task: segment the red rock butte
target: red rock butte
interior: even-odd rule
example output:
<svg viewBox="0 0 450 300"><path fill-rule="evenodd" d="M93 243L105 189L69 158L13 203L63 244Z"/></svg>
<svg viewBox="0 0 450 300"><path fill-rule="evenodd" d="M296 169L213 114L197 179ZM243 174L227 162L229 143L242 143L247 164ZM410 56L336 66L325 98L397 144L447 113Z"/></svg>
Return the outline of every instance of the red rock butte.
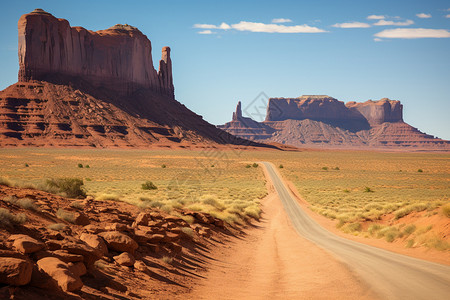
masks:
<svg viewBox="0 0 450 300"><path fill-rule="evenodd" d="M158 73L153 66L151 41L134 26L118 24L108 29L94 32L80 27L71 27L68 21L64 19L59 19L39 8L30 13L23 15L18 22L19 42L19 81L23 82L33 80L64 83L80 77L94 85L105 87L123 94L130 94L140 88L146 88L174 97L174 89L172 75L172 66L169 47L163 47Z"/></svg>
<svg viewBox="0 0 450 300"><path fill-rule="evenodd" d="M218 127L236 136L261 142L273 142L300 147L304 146L318 148L370 148L410 150L427 150L450 151L450 142L426 134L411 126L403 121L403 106L399 101L386 98L376 101L369 100L363 103L355 102L346 103L325 95L306 95L296 98L269 98L266 117L263 122L257 122L247 117L243 117L240 101L233 115L232 121Z"/></svg>
<svg viewBox="0 0 450 300"><path fill-rule="evenodd" d="M151 41L134 26L118 24L106 30L92 31L79 27L71 27L67 20L59 19L39 8L20 17L18 24L19 40L19 82L0 92L0 146L95 147L143 148L154 147L177 147L200 148L231 144L240 146L273 147L237 138L207 122L175 99L172 72L171 51L170 47L163 47L158 73L153 66Z"/></svg>

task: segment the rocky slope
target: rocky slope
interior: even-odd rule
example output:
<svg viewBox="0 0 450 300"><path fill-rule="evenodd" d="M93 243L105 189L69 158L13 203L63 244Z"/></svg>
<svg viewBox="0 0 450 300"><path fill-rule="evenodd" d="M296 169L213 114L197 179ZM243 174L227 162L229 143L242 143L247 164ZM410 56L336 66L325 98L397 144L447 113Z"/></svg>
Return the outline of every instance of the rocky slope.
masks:
<svg viewBox="0 0 450 300"><path fill-rule="evenodd" d="M232 121L218 127L236 136L263 142L275 142L287 145L328 148L370 148L416 150L441 150L446 151L450 150L450 142L425 134L404 122L402 112L403 107L400 101L390 100L386 98L376 101L370 100L364 103L350 102L346 104L332 97L307 95L296 98L270 98L268 104L266 118L262 123L242 116L239 104Z"/></svg>
<svg viewBox="0 0 450 300"><path fill-rule="evenodd" d="M199 271L204 267L205 252L219 240L239 231L207 214L189 211L178 211L179 217L171 216L157 209L141 210L135 206L121 202L92 200L88 198L81 200L65 198L33 189L9 187L0 184L0 299L151 299L155 298L175 299L189 292Z"/></svg>
<svg viewBox="0 0 450 300"><path fill-rule="evenodd" d="M19 37L19 82L0 92L0 146L46 146L79 147L198 147L226 145L262 146L256 143L237 138L215 127L174 99L174 92L170 47L163 47L158 73L153 67L151 41L136 28L129 25L116 25L108 29L94 32L80 27L71 27L67 20L59 19L40 9L36 10L21 17L18 23Z"/></svg>

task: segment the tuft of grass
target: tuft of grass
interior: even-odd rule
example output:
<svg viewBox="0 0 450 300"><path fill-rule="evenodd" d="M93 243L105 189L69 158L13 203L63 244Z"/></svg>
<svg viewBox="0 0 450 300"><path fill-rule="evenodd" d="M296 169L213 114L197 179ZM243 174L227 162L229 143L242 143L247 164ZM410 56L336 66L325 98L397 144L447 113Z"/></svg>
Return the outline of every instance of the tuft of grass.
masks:
<svg viewBox="0 0 450 300"><path fill-rule="evenodd" d="M404 207L398 210L394 213L395 217L395 219L399 219L415 211L418 212L426 210L428 207L428 205L424 203L416 203Z"/></svg>
<svg viewBox="0 0 450 300"><path fill-rule="evenodd" d="M372 224L368 227L368 231L370 235L374 236L377 232L383 228L380 224Z"/></svg>
<svg viewBox="0 0 450 300"><path fill-rule="evenodd" d="M447 217L450 218L450 203L446 203L448 204L443 205L441 209L443 214Z"/></svg>
<svg viewBox="0 0 450 300"><path fill-rule="evenodd" d="M174 259L168 256L163 256L162 259L163 262L167 264L172 264L173 260Z"/></svg>
<svg viewBox="0 0 450 300"><path fill-rule="evenodd" d="M261 210L258 206L252 205L253 206L249 206L244 209L244 214L256 220L259 220L260 218Z"/></svg>
<svg viewBox="0 0 450 300"><path fill-rule="evenodd" d="M78 164L78 168L83 168L83 164L79 163Z"/></svg>
<svg viewBox="0 0 450 300"><path fill-rule="evenodd" d="M10 196L3 199L3 201L7 202L14 205L19 206L25 209L34 211L38 211L39 209L39 207L35 204L34 200L27 198L18 199L14 196Z"/></svg>
<svg viewBox="0 0 450 300"><path fill-rule="evenodd" d="M144 190L155 190L157 189L156 185L152 182L151 181L147 181L141 185L141 188Z"/></svg>
<svg viewBox="0 0 450 300"><path fill-rule="evenodd" d="M2 177L0 177L0 185L4 185L10 187L11 187L15 184L13 182L6 178Z"/></svg>
<svg viewBox="0 0 450 300"><path fill-rule="evenodd" d="M193 224L195 220L192 216L188 215L184 215L180 217L182 219L188 223L189 224Z"/></svg>
<svg viewBox="0 0 450 300"><path fill-rule="evenodd" d="M356 222L352 223L349 223L342 227L342 230L347 233L352 233L361 231L362 227L360 223Z"/></svg>
<svg viewBox="0 0 450 300"><path fill-rule="evenodd" d="M65 224L61 223L54 223L56 224L51 224L47 226L47 228L55 231L62 231L66 229L68 227Z"/></svg>
<svg viewBox="0 0 450 300"><path fill-rule="evenodd" d="M413 224L409 224L411 225L407 225L404 230L403 229L404 234L410 235L411 234L416 230L416 226Z"/></svg>
<svg viewBox="0 0 450 300"><path fill-rule="evenodd" d="M323 170L327 171L328 169L328 167L322 167L322 171Z"/></svg>
<svg viewBox="0 0 450 300"><path fill-rule="evenodd" d="M364 192L369 193L373 193L374 192L371 188L366 186L364 189Z"/></svg>
<svg viewBox="0 0 450 300"><path fill-rule="evenodd" d="M348 189L344 189L343 192L346 193L350 193L350 190Z"/></svg>
<svg viewBox="0 0 450 300"><path fill-rule="evenodd" d="M25 214L19 214L15 215L10 212L9 210L2 208L0 208L0 226L5 227L10 227L10 226L22 224L26 222L27 218Z"/></svg>
<svg viewBox="0 0 450 300"><path fill-rule="evenodd" d="M71 212L65 210L61 208L60 207L56 213L56 217L60 219L64 220L70 223L74 223L75 221L75 215Z"/></svg>
<svg viewBox="0 0 450 300"><path fill-rule="evenodd" d="M84 205L83 202L79 201L74 201L70 203L70 206L77 209L83 209Z"/></svg>
<svg viewBox="0 0 450 300"><path fill-rule="evenodd" d="M117 201L119 200L119 196L116 194L108 194L104 193L106 194L101 194L95 198L97 199L95 200L104 201Z"/></svg>
<svg viewBox="0 0 450 300"><path fill-rule="evenodd" d="M212 195L206 195L201 197L203 203L207 205L210 205L217 209L221 211L223 211L225 208L224 204L218 201L217 197L216 197Z"/></svg>
<svg viewBox="0 0 450 300"><path fill-rule="evenodd" d="M413 247L415 242L414 239L409 239L407 242L405 247L408 248L409 248Z"/></svg>
<svg viewBox="0 0 450 300"><path fill-rule="evenodd" d="M84 187L83 188L84 183L82 179L78 178L60 178L56 179L47 179L43 188L46 191L51 193L60 194L70 198L86 197L86 193Z"/></svg>
<svg viewBox="0 0 450 300"><path fill-rule="evenodd" d="M181 228L182 232L191 237L193 237L194 233L193 229L189 227L183 227Z"/></svg>

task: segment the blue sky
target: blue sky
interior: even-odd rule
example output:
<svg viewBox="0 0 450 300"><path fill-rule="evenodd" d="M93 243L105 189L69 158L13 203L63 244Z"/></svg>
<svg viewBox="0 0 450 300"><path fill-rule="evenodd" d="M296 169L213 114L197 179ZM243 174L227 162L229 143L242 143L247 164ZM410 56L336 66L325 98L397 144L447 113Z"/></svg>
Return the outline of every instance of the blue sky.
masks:
<svg viewBox="0 0 450 300"><path fill-rule="evenodd" d="M364 1L317 0L313 1L67 1L2 1L0 24L0 55L1 59L0 90L16 82L18 69L17 46L17 22L20 16L37 8L42 8L57 17L67 19L72 26L82 26L91 30L106 29L118 23L135 25L152 41L154 65L158 65L162 46L171 46L176 99L214 124L228 122L239 99L246 108L261 91L271 97L297 97L304 94L326 94L345 102L387 98L399 100L404 104L404 120L424 132L450 140L450 1Z"/></svg>

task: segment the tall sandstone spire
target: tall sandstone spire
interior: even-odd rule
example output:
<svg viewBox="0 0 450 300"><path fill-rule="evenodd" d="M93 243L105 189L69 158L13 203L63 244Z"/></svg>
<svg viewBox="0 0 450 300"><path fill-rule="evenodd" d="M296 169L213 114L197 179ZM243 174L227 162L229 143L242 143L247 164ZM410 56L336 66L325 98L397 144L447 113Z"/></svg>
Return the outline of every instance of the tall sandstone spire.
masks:
<svg viewBox="0 0 450 300"><path fill-rule="evenodd" d="M19 81L41 80L58 83L62 82L83 80L95 86L109 89L122 94L131 94L141 88L150 89L169 96L174 97L174 90L172 76L172 70L169 47L163 47L159 73L154 69L151 53L151 41L134 26L118 24L108 29L94 32L80 27L70 27L68 20L58 19L39 8L30 13L23 15L18 22L19 40Z"/></svg>

